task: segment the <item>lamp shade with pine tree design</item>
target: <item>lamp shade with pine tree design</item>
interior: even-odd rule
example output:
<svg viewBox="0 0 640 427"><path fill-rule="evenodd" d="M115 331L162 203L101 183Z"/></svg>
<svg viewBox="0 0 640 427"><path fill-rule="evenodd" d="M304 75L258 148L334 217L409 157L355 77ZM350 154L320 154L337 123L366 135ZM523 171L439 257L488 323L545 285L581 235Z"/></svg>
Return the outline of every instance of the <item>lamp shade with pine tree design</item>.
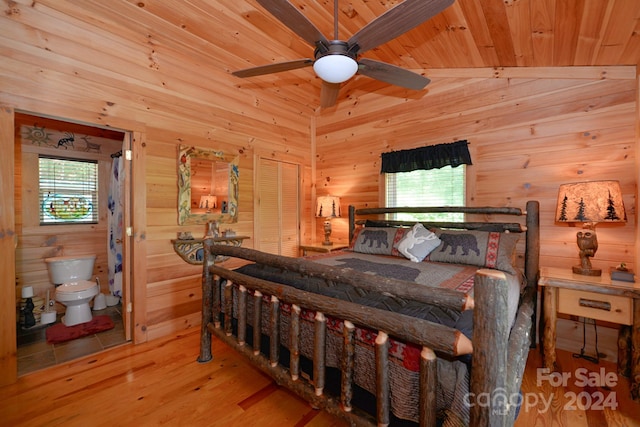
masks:
<svg viewBox="0 0 640 427"><path fill-rule="evenodd" d="M626 222L626 214L623 201L621 188L618 181L593 181L585 182L562 184L559 189L555 220L558 222L581 223Z"/></svg>

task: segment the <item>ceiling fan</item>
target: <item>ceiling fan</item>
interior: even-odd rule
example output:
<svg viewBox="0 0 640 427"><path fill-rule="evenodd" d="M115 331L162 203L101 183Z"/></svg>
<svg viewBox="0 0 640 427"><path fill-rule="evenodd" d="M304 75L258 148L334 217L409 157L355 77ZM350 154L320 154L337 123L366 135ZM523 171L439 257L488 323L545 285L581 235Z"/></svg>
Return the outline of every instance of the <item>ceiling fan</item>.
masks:
<svg viewBox="0 0 640 427"><path fill-rule="evenodd" d="M428 78L394 65L366 58L357 58L363 53L393 39L410 30L441 12L452 4L455 0L405 0L387 11L366 25L345 41L338 39L338 0L334 0L334 40L328 40L311 21L287 0L257 0L257 2L296 34L315 47L314 59L306 58L254 67L236 71L231 74L243 78L292 70L312 66L317 75L323 80L321 92L321 107L329 107L335 105L341 83L348 80L357 73L391 84L414 90L422 89L430 82Z"/></svg>

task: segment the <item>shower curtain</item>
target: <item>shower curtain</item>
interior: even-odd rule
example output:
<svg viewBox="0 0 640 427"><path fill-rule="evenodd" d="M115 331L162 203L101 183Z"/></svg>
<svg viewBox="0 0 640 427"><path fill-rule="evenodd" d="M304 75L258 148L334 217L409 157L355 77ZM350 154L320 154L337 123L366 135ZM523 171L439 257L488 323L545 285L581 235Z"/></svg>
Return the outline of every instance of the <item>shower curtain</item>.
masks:
<svg viewBox="0 0 640 427"><path fill-rule="evenodd" d="M108 226L109 230L108 249L108 273L109 287L111 295L118 297L122 297L122 265L123 261L122 256L123 222L123 207L122 198L124 178L123 159L121 156L117 156L112 159L112 164L109 190L108 205Z"/></svg>

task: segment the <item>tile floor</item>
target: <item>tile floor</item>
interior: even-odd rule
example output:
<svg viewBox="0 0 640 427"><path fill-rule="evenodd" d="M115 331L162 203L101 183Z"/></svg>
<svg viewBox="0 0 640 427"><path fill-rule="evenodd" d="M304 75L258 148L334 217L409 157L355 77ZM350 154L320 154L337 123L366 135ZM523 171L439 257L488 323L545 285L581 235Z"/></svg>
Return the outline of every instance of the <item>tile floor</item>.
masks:
<svg viewBox="0 0 640 427"><path fill-rule="evenodd" d="M17 333L18 376L24 375L28 373L101 351L105 349L126 343L120 304L98 311L94 311L94 315L109 315L114 322L114 328L110 330L58 344L46 344L46 329L49 325L26 330L18 326ZM60 313L56 322L60 322Z"/></svg>

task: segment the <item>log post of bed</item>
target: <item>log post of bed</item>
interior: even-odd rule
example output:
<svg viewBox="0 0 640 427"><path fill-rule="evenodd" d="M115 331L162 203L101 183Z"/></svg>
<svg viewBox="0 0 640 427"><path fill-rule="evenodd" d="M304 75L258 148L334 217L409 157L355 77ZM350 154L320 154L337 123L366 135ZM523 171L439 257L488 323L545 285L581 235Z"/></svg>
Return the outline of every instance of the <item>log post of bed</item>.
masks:
<svg viewBox="0 0 640 427"><path fill-rule="evenodd" d="M211 346L211 333L208 328L209 323L213 321L214 295L213 276L208 267L214 264L215 256L211 250L213 243L209 238L203 241L204 252L202 282L202 307L200 356L196 359L200 363L204 363L208 362L212 359Z"/></svg>
<svg viewBox="0 0 640 427"><path fill-rule="evenodd" d="M526 205L526 230L525 253L526 253L524 270L526 283L527 288L532 290L533 294L531 295L533 307L531 322L531 347L535 349L536 345L537 329L538 324L537 319L538 284L540 265L540 212L539 201L528 201ZM543 311L541 306L540 312Z"/></svg>
<svg viewBox="0 0 640 427"><path fill-rule="evenodd" d="M515 419L517 405L522 400L519 394L523 373L526 365L528 344L535 343L536 329L537 284L539 273L539 202L529 201L526 210L526 233L525 289L521 297L518 313L511 328L508 323L508 289L504 274L496 270L480 269L476 274L474 282L474 296L475 300L473 340L474 350L472 360L473 367L468 402L471 406L471 426L511 426Z"/></svg>
<svg viewBox="0 0 640 427"><path fill-rule="evenodd" d="M508 302L508 287L505 274L496 270L482 269L476 273L474 287L474 295L476 303L473 315L473 338L474 348L472 361L471 384L468 403L471 407L471 426L494 426L507 425L505 415L509 413L507 390L507 368L509 329Z"/></svg>

